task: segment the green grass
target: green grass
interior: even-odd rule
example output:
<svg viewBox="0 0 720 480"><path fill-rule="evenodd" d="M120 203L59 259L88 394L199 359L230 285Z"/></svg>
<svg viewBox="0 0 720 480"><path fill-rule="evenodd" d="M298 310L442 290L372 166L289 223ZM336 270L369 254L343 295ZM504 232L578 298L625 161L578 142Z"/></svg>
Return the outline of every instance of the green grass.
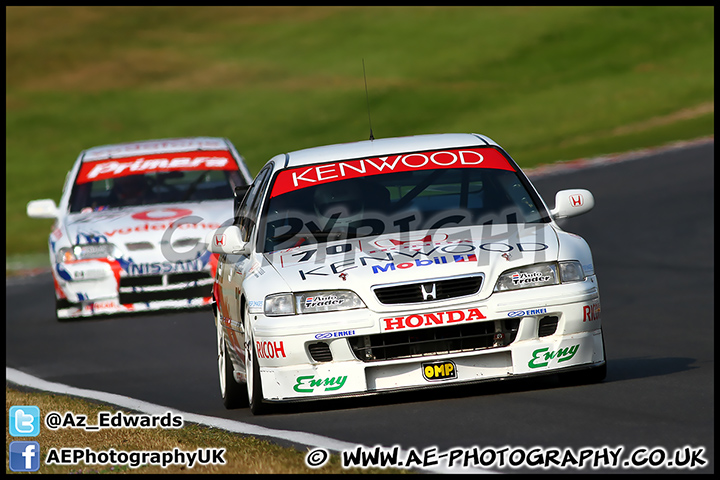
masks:
<svg viewBox="0 0 720 480"><path fill-rule="evenodd" d="M65 175L81 149L102 144L172 136L208 135L227 136L246 158L253 174L274 154L301 148L366 139L369 134L362 66L365 62L374 137L467 131L486 134L503 145L521 166L604 154L710 135L714 130L714 7L57 7L6 7L6 255L29 254L45 251L50 222L26 218L25 203L35 198L59 198ZM681 114L686 108L698 112L688 117Z"/></svg>
<svg viewBox="0 0 720 480"><path fill-rule="evenodd" d="M277 445L266 440L233 433L217 428L187 423L181 429L145 428L127 429L101 429L94 431L70 428L48 429L42 421L39 436L28 438L14 438L6 429L6 446L16 440L37 441L40 446L41 458L39 473L44 474L109 473L168 474L197 473L244 474L371 474L384 473L397 474L414 473L410 470L371 468L343 468L339 454L332 454L325 465L316 469L309 468L305 463L306 452ZM147 464L135 468L127 465L91 464L79 463L71 465L46 464L44 460L51 448L57 451L74 447L91 449L95 452L103 452L112 449L122 452L154 451L169 452L175 449L191 452L201 448L226 449L223 455L224 465L195 465L192 469L182 465L170 465L166 467ZM32 405L39 407L41 418L54 411L63 415L67 412L87 416L87 425L98 425L98 412L105 411L114 415L118 410L128 415L135 412L75 397L6 386L6 419L11 406ZM6 474L13 473L9 468L9 458L6 456Z"/></svg>

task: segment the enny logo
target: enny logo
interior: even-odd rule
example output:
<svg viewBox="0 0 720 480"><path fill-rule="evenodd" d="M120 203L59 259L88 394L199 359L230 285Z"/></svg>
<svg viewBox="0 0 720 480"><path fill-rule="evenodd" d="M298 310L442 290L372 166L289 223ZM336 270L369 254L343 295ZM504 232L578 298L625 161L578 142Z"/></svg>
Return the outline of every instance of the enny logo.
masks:
<svg viewBox="0 0 720 480"><path fill-rule="evenodd" d="M301 376L296 378L297 383L293 387L294 391L301 393L313 393L317 389L323 389L326 391L332 391L337 390L343 387L347 379L347 376L343 376L323 378L316 378L312 375L308 376Z"/></svg>
<svg viewBox="0 0 720 480"><path fill-rule="evenodd" d="M423 377L429 381L437 381L457 378L456 367L452 361L442 361L444 362L422 363L422 369Z"/></svg>
<svg viewBox="0 0 720 480"><path fill-rule="evenodd" d="M577 344L572 346L558 349L554 351L550 351L549 347L538 349L533 352L533 356L528 365L531 368L538 368L547 366L552 360L557 360L558 363L567 361L572 359L579 349L579 344Z"/></svg>

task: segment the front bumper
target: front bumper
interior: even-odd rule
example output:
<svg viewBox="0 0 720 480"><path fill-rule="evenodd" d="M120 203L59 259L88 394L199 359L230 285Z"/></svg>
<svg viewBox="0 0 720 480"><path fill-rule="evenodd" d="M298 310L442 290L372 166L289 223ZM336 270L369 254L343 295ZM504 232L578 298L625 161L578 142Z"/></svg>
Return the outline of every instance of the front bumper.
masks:
<svg viewBox="0 0 720 480"><path fill-rule="evenodd" d="M267 401L296 401L387 392L555 373L561 371L600 366L605 362L602 337L599 294L594 277L584 282L495 294L485 301L461 304L439 303L433 308L415 306L402 312L379 314L366 309L345 312L284 317L266 317L261 314L250 314L264 395Z"/></svg>
<svg viewBox="0 0 720 480"><path fill-rule="evenodd" d="M126 275L118 261L107 259L97 259L55 265L53 272L57 302L57 317L61 319L126 313L202 307L211 304L211 291L212 281L210 268L191 270L196 264L188 264L187 271L178 270L133 276Z"/></svg>

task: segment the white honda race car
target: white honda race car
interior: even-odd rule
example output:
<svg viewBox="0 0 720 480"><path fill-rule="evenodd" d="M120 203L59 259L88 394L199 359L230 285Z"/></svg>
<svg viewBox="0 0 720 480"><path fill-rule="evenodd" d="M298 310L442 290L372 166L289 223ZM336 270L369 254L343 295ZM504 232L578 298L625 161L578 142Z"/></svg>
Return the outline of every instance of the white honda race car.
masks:
<svg viewBox="0 0 720 480"><path fill-rule="evenodd" d="M56 313L58 320L90 316L209 305L212 280L218 257L207 251L205 240L208 233L224 224L232 224L235 188L246 189L252 178L243 159L227 139L210 137L163 139L95 147L82 151L66 178L59 206L51 199L30 201L26 212L32 218L52 218L56 219L49 238L49 251L56 296Z"/></svg>
<svg viewBox="0 0 720 480"><path fill-rule="evenodd" d="M207 239L209 251L220 254L213 290L221 394L227 408L248 405L253 413L261 413L274 403L333 398L556 373L577 381L597 382L605 378L606 371L599 291L590 249L582 237L563 231L555 220L588 212L594 205L593 195L585 189L562 190L556 195L554 208L550 211L524 173L501 147L485 136L474 134L442 134L383 139L305 149L273 157L262 169L242 201L233 225L221 227Z"/></svg>

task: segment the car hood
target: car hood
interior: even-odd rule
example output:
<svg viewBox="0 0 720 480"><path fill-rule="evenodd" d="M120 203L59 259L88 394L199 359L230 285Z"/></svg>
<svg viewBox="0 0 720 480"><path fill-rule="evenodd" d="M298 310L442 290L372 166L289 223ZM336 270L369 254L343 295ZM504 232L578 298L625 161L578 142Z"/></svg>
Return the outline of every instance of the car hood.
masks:
<svg viewBox="0 0 720 480"><path fill-rule="evenodd" d="M481 273L485 275L483 290L489 295L497 276L504 271L524 265L557 260L559 249L558 235L551 224L515 224L451 228L429 232L413 232L402 234L393 234L298 247L265 254L265 258L281 276L291 290L296 292L329 289L351 289L362 296L369 295L374 286Z"/></svg>
<svg viewBox="0 0 720 480"><path fill-rule="evenodd" d="M200 241L204 244L207 233L232 220L233 200L220 200L188 204L184 203L127 207L120 209L71 214L64 218L62 227L73 245L103 242L113 243L125 258L131 258L136 262L176 262L189 259L186 254L192 253L194 259L201 248L195 248Z"/></svg>

